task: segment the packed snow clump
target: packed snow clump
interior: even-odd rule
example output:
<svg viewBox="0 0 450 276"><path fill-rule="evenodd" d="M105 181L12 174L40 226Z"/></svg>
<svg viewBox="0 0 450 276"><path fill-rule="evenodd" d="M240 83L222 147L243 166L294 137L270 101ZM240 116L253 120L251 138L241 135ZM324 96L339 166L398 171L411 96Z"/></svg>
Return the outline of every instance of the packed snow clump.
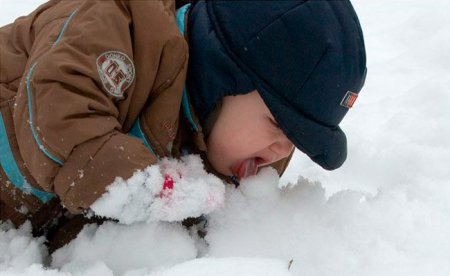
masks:
<svg viewBox="0 0 450 276"><path fill-rule="evenodd" d="M130 224L134 222L165 221L180 221L189 217L197 217L203 214L207 214L223 206L225 187L223 182L216 176L208 173L204 170L201 158L197 155L189 155L181 158L181 160L164 158L156 164L148 167L144 170L136 172L129 180L118 178L107 188L107 192L90 207L94 213L98 215L116 219L125 224ZM163 183L168 180L173 183L173 188L163 190Z"/></svg>

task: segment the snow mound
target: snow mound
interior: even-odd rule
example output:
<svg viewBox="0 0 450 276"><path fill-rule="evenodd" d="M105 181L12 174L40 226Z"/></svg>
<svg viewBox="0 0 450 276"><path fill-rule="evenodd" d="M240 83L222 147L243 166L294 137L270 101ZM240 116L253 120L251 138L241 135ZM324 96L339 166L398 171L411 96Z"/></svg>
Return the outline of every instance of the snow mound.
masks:
<svg viewBox="0 0 450 276"><path fill-rule="evenodd" d="M319 182L313 182L301 177L297 184L278 189L279 182L275 171L268 168L256 176L243 181L238 189L228 189L227 194L226 208L211 215L209 221L207 240L209 247L208 255L216 257L261 257L293 260L292 270L295 275L333 275L334 271L339 271L339 275L449 275L450 243L450 217L445 204L431 204L427 201L418 199L400 191L380 191L375 195L354 191L340 191L327 198L325 190Z"/></svg>
<svg viewBox="0 0 450 276"><path fill-rule="evenodd" d="M400 190L381 190L374 195L355 191L341 191L328 197L321 184L301 177L295 185L291 184L280 188L278 177L274 169L265 168L256 176L245 179L237 189L232 186L227 187L224 208L209 215L207 229L208 233L204 242L178 223L161 222L122 224L107 222L102 225L87 225L74 241L52 254L52 262L47 266L47 257L42 238L32 238L29 223L16 230L4 223L0 237L1 275L76 275L175 276L181 273L185 276L204 275L303 275L332 275L336 270L341 275L409 275L450 275L450 241L450 220L445 197L435 197L432 205L423 190L419 198Z"/></svg>
<svg viewBox="0 0 450 276"><path fill-rule="evenodd" d="M92 224L85 227L73 242L56 251L53 255L52 267L61 269L61 271L86 274L95 267L106 273L113 275L121 275L128 271L138 270L147 271L166 266L171 266L195 258L197 253L194 241L180 224L156 223L139 223L126 226L111 222L107 222L99 226Z"/></svg>
<svg viewBox="0 0 450 276"><path fill-rule="evenodd" d="M25 223L16 230L10 223L0 221L0 272L8 268L11 269L15 269L19 271L23 271L32 264L37 263L43 264L48 254L46 246L43 244L45 240L44 238L33 238L31 232L31 224L28 222Z"/></svg>
<svg viewBox="0 0 450 276"><path fill-rule="evenodd" d="M256 258L201 258L177 265L169 269L152 273L148 276L184 276L188 275L205 276L227 276L234 275L257 276L288 276L293 275L288 271L289 263L274 259ZM191 274L187 274L188 271L195 272Z"/></svg>

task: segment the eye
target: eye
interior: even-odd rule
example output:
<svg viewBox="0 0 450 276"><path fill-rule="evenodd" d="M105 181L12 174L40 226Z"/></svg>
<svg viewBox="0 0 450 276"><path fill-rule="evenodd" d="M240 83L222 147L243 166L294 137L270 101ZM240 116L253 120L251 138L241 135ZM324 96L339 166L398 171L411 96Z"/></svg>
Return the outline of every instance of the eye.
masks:
<svg viewBox="0 0 450 276"><path fill-rule="evenodd" d="M269 119L272 125L276 127L277 129L281 129L277 122L276 122L274 118L270 117L269 118Z"/></svg>

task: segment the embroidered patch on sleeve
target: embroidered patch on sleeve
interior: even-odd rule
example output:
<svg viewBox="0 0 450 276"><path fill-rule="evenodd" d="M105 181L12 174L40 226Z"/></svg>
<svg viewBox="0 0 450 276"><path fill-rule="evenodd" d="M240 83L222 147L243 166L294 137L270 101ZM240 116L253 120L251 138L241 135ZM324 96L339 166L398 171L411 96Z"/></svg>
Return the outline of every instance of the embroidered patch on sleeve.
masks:
<svg viewBox="0 0 450 276"><path fill-rule="evenodd" d="M358 96L359 95L355 93L350 91L347 91L347 92L343 98L340 104L342 106L347 108L351 108L355 102Z"/></svg>
<svg viewBox="0 0 450 276"><path fill-rule="evenodd" d="M117 51L109 51L101 54L97 59L97 68L100 78L105 89L109 94L115 97L122 97L124 93L130 86L134 80L135 76L135 70L134 65L131 59L125 54L121 52Z"/></svg>

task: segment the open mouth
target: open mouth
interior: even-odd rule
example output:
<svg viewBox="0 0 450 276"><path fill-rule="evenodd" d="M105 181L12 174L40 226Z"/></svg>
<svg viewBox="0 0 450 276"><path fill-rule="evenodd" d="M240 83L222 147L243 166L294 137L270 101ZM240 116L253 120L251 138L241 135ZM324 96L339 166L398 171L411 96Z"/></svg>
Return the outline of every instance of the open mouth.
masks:
<svg viewBox="0 0 450 276"><path fill-rule="evenodd" d="M242 179L256 174L260 165L263 163L262 159L258 158L251 158L243 161L240 165L232 169L234 175L240 180Z"/></svg>

